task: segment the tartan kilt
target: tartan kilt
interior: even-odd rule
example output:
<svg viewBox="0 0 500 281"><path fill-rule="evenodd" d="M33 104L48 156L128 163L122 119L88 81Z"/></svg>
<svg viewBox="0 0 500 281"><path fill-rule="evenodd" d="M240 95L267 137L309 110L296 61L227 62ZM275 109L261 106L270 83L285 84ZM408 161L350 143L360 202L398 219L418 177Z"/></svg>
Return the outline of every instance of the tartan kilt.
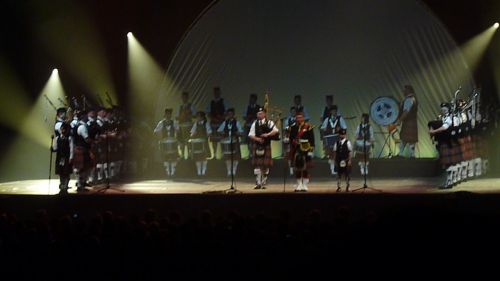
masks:
<svg viewBox="0 0 500 281"><path fill-rule="evenodd" d="M107 161L106 148L106 143L103 141L93 144L95 145L93 146L95 150L94 154L96 158L96 163L104 163Z"/></svg>
<svg viewBox="0 0 500 281"><path fill-rule="evenodd" d="M458 141L460 145L460 147L463 159L461 160L470 160L474 158L474 149L471 138L470 136L467 136L460 138Z"/></svg>
<svg viewBox="0 0 500 281"><path fill-rule="evenodd" d="M257 156L256 153L257 148L257 144L254 143L252 146L252 164L254 167L265 168L269 168L273 166L272 154L271 150L271 146L270 144L265 146L264 151L265 149L265 152L263 156Z"/></svg>
<svg viewBox="0 0 500 281"><path fill-rule="evenodd" d="M174 162L178 160L179 159L179 155L177 151L177 153L167 153L162 151L164 161L170 162Z"/></svg>
<svg viewBox="0 0 500 281"><path fill-rule="evenodd" d="M291 159L291 167L296 168L296 162L299 161L303 161L300 159L296 159L301 156L297 153L296 154L296 149L291 149L291 150L289 153L289 159ZM305 160L306 162L305 169L308 169L313 168L314 164L313 166L312 158L306 155Z"/></svg>
<svg viewBox="0 0 500 281"><path fill-rule="evenodd" d="M210 151L208 145L208 141L205 141L203 144L203 153L193 153L191 148L190 150L191 156L194 161L203 161L208 160L206 159L210 157Z"/></svg>
<svg viewBox="0 0 500 281"><path fill-rule="evenodd" d="M440 144L439 147L439 155L440 163L445 166L448 165L452 165L462 161L462 155L461 148L459 144L455 142L451 142L453 143L450 145L446 143Z"/></svg>
<svg viewBox="0 0 500 281"><path fill-rule="evenodd" d="M241 160L241 154L240 143L241 142L237 141L233 143L233 144L234 149L233 158L234 161L239 160ZM222 146L222 154L223 152L222 158L225 160L231 160L231 154L224 154L224 149ZM228 152L230 152L230 148L227 148Z"/></svg>
<svg viewBox="0 0 500 281"><path fill-rule="evenodd" d="M339 174L337 175L351 175L352 165L346 165L346 167L340 167L340 162L338 161L336 161L335 167L335 171Z"/></svg>
<svg viewBox="0 0 500 281"><path fill-rule="evenodd" d="M75 146L73 152L73 157L72 162L73 168L82 171L90 169L92 166L92 162L89 149L81 146Z"/></svg>

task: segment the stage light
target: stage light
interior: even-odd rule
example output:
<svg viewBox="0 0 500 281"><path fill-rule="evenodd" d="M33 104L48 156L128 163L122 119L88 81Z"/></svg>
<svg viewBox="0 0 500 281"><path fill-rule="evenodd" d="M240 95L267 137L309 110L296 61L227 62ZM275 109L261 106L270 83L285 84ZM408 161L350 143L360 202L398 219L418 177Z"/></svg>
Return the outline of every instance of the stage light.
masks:
<svg viewBox="0 0 500 281"><path fill-rule="evenodd" d="M129 82L129 92L130 104L135 106L131 107L133 115L136 108L138 114L143 115L143 111L151 112L154 108L159 89L160 89L166 72L162 68L148 52L130 31L127 35L128 41Z"/></svg>
<svg viewBox="0 0 500 281"><path fill-rule="evenodd" d="M51 137L54 133L54 127L56 111L55 108L65 106L59 101L65 99L65 93L57 69L54 69L35 102L30 109L22 113L17 121L16 130L20 133L4 154L0 163L0 179L10 177L18 178L37 177L45 177L49 159L49 149L52 139ZM47 163L47 165L40 164Z"/></svg>
<svg viewBox="0 0 500 281"><path fill-rule="evenodd" d="M496 30L500 25L498 22L495 22L493 26Z"/></svg>
<svg viewBox="0 0 500 281"><path fill-rule="evenodd" d="M33 11L38 18L50 18L50 21L42 21L34 27L34 32L36 43L40 44L43 49L50 53L60 68L64 68L65 75L70 75L77 80L78 84L84 87L84 92L89 94L90 100L98 100L98 96L104 100L105 93L107 92L116 105L117 101L116 91L113 78L110 71L109 60L97 27L91 17L86 13L86 9L77 1L58 1L58 10L48 9L43 1L34 1L33 6Z"/></svg>

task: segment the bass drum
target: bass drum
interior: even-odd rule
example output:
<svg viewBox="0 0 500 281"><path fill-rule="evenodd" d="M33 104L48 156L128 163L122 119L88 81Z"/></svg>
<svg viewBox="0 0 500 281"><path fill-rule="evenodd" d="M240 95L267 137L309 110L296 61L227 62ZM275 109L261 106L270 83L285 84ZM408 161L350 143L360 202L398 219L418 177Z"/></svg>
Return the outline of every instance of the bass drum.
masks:
<svg viewBox="0 0 500 281"><path fill-rule="evenodd" d="M373 121L377 124L381 126L387 126L395 123L399 115L399 103L395 98L386 96L381 96L383 97L379 97L372 102L370 106L370 116Z"/></svg>

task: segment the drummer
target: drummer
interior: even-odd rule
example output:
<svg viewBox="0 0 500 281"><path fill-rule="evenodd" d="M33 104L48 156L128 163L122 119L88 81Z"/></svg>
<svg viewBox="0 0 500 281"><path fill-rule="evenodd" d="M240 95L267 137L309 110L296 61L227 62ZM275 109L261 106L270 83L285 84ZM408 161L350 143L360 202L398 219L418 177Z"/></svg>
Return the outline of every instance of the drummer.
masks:
<svg viewBox="0 0 500 281"><path fill-rule="evenodd" d="M207 158L211 155L208 146L208 137L212 134L212 130L210 125L207 120L205 112L199 110L196 114L196 121L193 125L190 132L191 134L190 144L191 144L190 152L194 161L195 161L197 170L197 176L205 176L207 168Z"/></svg>
<svg viewBox="0 0 500 281"><path fill-rule="evenodd" d="M335 161L333 156L333 152L332 148L337 141L339 137L339 131L342 129L347 130L347 125L344 118L338 114L338 109L337 105L332 105L329 112L329 116L324 120L320 128L322 132L323 136L323 144L324 152L327 156L329 160L328 161L330 166L331 174L336 176Z"/></svg>
<svg viewBox="0 0 500 281"><path fill-rule="evenodd" d="M176 137L178 133L179 128L178 123L172 120L172 108L166 108L164 112L164 118L159 122L154 130L154 134L159 134L163 140L160 140L160 151L164 158L164 166L167 177L171 177L175 175L176 167L179 156Z"/></svg>
<svg viewBox="0 0 500 281"><path fill-rule="evenodd" d="M237 168L241 155L240 147L239 138L244 132L241 125L239 121L235 119L235 112L234 108L229 108L226 113L226 117L225 121L221 124L217 131L218 133L222 134L224 138L221 142L223 157L224 161L225 160L227 172L227 176L236 175ZM231 150L231 144L234 147Z"/></svg>
<svg viewBox="0 0 500 281"><path fill-rule="evenodd" d="M369 156L374 139L373 127L369 124L369 114L363 113L361 117L361 122L357 128L355 134L356 138L355 145L355 157L358 161L358 165L360 166L361 175L368 175Z"/></svg>
<svg viewBox="0 0 500 281"><path fill-rule="evenodd" d="M179 108L177 119L179 123L179 132L178 137L179 145L181 152L181 156L184 160L186 151L185 151L187 146L189 153L188 141L190 137L190 131L193 125L192 121L196 114L195 109L193 105L189 100L189 92L183 92L181 97L182 103Z"/></svg>

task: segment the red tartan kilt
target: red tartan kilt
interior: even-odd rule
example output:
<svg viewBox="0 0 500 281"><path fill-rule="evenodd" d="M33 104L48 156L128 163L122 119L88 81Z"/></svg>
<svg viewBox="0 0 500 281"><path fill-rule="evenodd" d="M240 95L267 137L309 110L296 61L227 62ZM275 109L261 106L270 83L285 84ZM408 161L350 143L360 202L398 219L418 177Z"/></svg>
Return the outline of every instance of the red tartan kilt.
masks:
<svg viewBox="0 0 500 281"><path fill-rule="evenodd" d="M269 168L273 166L272 154L271 149L271 145L269 145L265 146L265 152L263 156L258 156L256 155L256 151L257 145L253 143L252 150L252 165L255 167L265 168Z"/></svg>
<svg viewBox="0 0 500 281"><path fill-rule="evenodd" d="M462 161L462 157L461 146L457 143L452 143L451 145L445 144L440 144L439 149L439 153L440 163L443 165L452 165Z"/></svg>
<svg viewBox="0 0 500 281"><path fill-rule="evenodd" d="M295 167L296 155L296 151L295 149L291 149L289 153L288 152L288 156L291 161L291 167ZM309 169L314 167L311 157L306 156L306 169Z"/></svg>
<svg viewBox="0 0 500 281"><path fill-rule="evenodd" d="M472 141L470 136L465 136L467 137L460 138L459 141L461 151L463 159L464 160L470 160L474 158L474 149Z"/></svg>
<svg viewBox="0 0 500 281"><path fill-rule="evenodd" d="M91 168L92 162L90 157L90 153L88 149L80 146L76 146L73 151L73 158L72 162L73 168L81 171L84 170Z"/></svg>

